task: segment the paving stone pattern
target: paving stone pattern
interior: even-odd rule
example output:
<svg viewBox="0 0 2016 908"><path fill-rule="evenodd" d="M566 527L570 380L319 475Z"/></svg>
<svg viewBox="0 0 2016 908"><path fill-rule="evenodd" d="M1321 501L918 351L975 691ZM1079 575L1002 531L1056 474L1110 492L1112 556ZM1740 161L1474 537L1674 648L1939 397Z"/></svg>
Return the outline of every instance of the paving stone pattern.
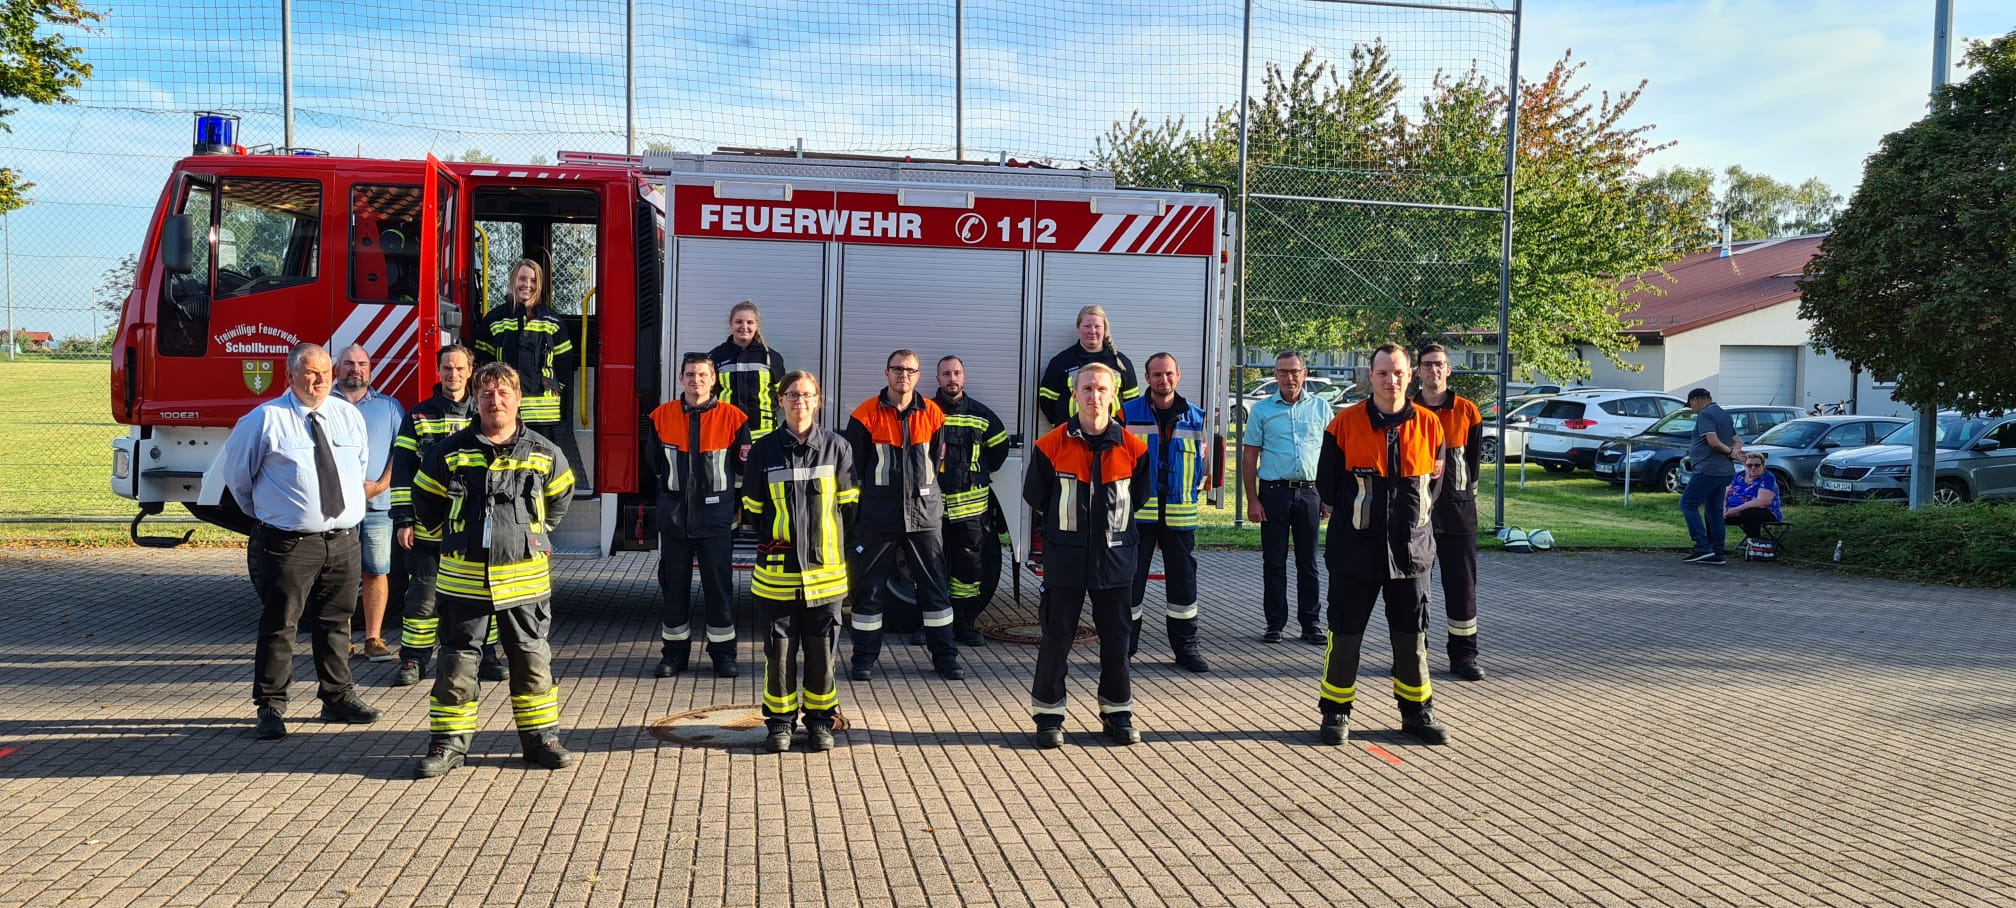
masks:
<svg viewBox="0 0 2016 908"><path fill-rule="evenodd" d="M272 744L251 738L251 653L258 609L238 550L15 550L0 554L0 905L967 905L1926 905L2016 905L2016 658L2010 626L2016 595L1868 581L1779 566L1694 567L1670 555L1487 554L1481 561L1484 684L1454 680L1435 642L1437 705L1454 738L1447 748L1417 747L1397 734L1383 619L1375 616L1351 747L1320 747L1314 732L1319 647L1261 643L1258 555L1206 552L1201 581L1208 676L1174 670L1154 616L1135 664L1140 747L1110 748L1096 735L1094 644L1076 651L1066 748L1034 750L1026 708L1034 647L999 643L966 652L967 680L938 680L923 650L892 641L874 681L842 684L842 706L855 724L832 753L772 755L662 743L646 732L651 721L696 708L759 700L757 645L745 618L742 677L719 681L705 671L657 681L654 558L645 554L566 564L558 572L556 654L566 743L585 754L573 769L550 773L519 761L504 691L490 685L470 767L433 782L409 778L426 745L426 687L390 689L394 663L353 662L365 698L388 714L371 727L317 724L305 639L297 660L293 735ZM1033 583L1011 604L1006 586L989 620L1033 619Z"/></svg>

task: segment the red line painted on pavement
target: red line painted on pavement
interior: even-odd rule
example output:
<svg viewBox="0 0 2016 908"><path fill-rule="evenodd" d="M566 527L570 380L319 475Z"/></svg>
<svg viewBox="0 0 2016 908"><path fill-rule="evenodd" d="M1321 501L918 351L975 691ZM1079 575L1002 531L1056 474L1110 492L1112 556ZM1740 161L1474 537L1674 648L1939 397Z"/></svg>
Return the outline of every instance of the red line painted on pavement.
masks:
<svg viewBox="0 0 2016 908"><path fill-rule="evenodd" d="M1393 765L1398 766L1402 766L1406 764L1398 757L1380 746L1375 744L1369 744L1364 747L1367 751Z"/></svg>
<svg viewBox="0 0 2016 908"><path fill-rule="evenodd" d="M0 758L6 757L18 752L18 747L6 747L4 748L0 748Z"/></svg>

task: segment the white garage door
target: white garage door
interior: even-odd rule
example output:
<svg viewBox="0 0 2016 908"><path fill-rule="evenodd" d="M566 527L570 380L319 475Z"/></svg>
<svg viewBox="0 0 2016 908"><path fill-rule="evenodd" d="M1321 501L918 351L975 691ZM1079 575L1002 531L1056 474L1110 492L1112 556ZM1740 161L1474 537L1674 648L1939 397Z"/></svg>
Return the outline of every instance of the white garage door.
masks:
<svg viewBox="0 0 2016 908"><path fill-rule="evenodd" d="M936 394L936 363L943 355L959 355L966 365L968 393L997 412L1012 434L1020 432L1015 395L1023 385L1021 373L1021 335L1025 252L1015 251L861 245L847 245L842 252L840 360L835 382L840 394L827 404L843 427L851 410L886 387L884 371L888 354L897 349L913 349L923 371L917 390L926 395Z"/></svg>
<svg viewBox="0 0 2016 908"><path fill-rule="evenodd" d="M755 300L762 315L762 333L767 343L782 356L787 369L802 369L821 374L826 246L822 243L696 238L680 238L672 268L676 269L676 305L672 347L665 361L668 372L666 388L675 388L679 361L684 352L707 352L727 339L729 308L743 299Z"/></svg>
<svg viewBox="0 0 2016 908"><path fill-rule="evenodd" d="M1798 346L1722 346L1720 358L1720 389L1716 396L1717 402L1726 405L1787 405L1797 403L1796 385Z"/></svg>
<svg viewBox="0 0 2016 908"><path fill-rule="evenodd" d="M1115 346L1131 360L1144 387L1147 359L1156 352L1167 351L1176 355L1183 377L1177 392L1192 402L1209 408L1200 391L1211 367L1207 349L1208 290L1205 258L1177 256L1046 253L1043 259L1043 302L1041 350L1037 361L1039 369L1060 351L1077 342L1076 314L1083 305L1098 304L1107 310ZM1042 376L1031 376L1031 387Z"/></svg>

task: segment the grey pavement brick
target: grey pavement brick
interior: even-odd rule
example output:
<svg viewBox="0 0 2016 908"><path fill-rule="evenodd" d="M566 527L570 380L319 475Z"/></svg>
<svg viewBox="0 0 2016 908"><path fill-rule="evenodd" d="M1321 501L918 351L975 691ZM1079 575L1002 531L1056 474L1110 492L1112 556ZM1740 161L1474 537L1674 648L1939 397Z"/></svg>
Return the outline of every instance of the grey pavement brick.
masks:
<svg viewBox="0 0 2016 908"><path fill-rule="evenodd" d="M408 777L426 744L426 688L389 688L392 665L352 662L363 695L387 716L362 728L314 722L312 669L302 647L288 739L253 742L248 680L256 602L233 550L0 552L0 750L0 903L229 904L1019 905L1052 904L2015 905L2016 772L2005 751L2016 735L2016 594L1876 582L1776 566L1690 567L1667 555L1484 555L1480 637L1490 682L1433 678L1451 747L1416 747L1397 733L1382 615L1372 619L1350 748L1314 744L1317 647L1260 644L1258 556L1205 552L1201 588L1209 675L1173 670L1160 633L1145 633L1134 680L1143 745L1112 749L1097 738L1095 646L1073 652L1066 748L1033 750L1026 704L1034 647L997 642L966 652L967 681L937 680L922 650L891 639L875 681L842 684L842 708L856 724L833 754L761 755L663 745L645 731L653 720L685 710L759 700L760 651L745 618L742 677L655 679L655 574L648 554L559 565L555 652L566 742L584 756L574 769L548 773L520 762L502 687L487 684L471 768L425 783ZM998 598L988 620L1034 620L1034 582L1020 603ZM1431 635L1431 665L1447 665Z"/></svg>

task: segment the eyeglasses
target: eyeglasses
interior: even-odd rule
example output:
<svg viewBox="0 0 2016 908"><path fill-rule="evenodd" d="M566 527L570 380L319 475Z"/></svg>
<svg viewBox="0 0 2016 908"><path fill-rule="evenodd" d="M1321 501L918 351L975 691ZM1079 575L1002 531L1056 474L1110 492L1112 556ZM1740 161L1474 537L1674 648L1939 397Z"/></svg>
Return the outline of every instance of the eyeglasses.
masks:
<svg viewBox="0 0 2016 908"><path fill-rule="evenodd" d="M1761 462L1747 462L1745 465L1746 468L1751 468L1760 469L1764 468L1765 464Z"/></svg>
<svg viewBox="0 0 2016 908"><path fill-rule="evenodd" d="M1292 376L1304 374L1308 371L1305 369L1284 369L1278 368L1274 370L1274 374L1278 376Z"/></svg>
<svg viewBox="0 0 2016 908"><path fill-rule="evenodd" d="M816 400L819 396L817 392L785 392L780 395L780 398L785 401L807 401Z"/></svg>
<svg viewBox="0 0 2016 908"><path fill-rule="evenodd" d="M919 374L920 370L916 368L898 367L891 366L885 368L890 374L901 377L908 376L913 376Z"/></svg>

